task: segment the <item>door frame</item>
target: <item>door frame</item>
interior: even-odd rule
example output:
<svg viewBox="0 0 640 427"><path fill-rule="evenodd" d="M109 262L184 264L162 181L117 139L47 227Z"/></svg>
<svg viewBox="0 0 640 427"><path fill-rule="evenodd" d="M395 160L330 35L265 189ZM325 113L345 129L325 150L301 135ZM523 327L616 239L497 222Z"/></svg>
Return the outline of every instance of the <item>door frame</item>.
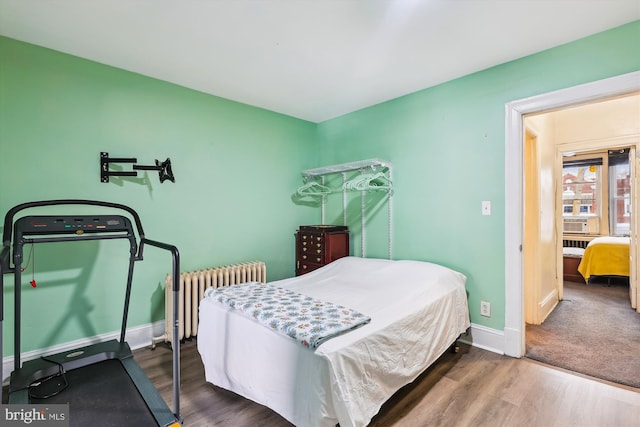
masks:
<svg viewBox="0 0 640 427"><path fill-rule="evenodd" d="M524 289L523 264L523 224L524 206L523 165L524 139L523 116L532 113L537 113L596 101L640 91L640 71L626 74L510 102L505 105L505 277L505 305L504 354L514 357L522 357L525 353ZM637 236L632 236L632 244L638 245Z"/></svg>
<svg viewBox="0 0 640 427"><path fill-rule="evenodd" d="M524 291L524 317L526 323L537 324L541 322L539 309L541 272L540 259L540 217L539 213L540 205L539 183L538 136L539 132L534 131L528 123L524 130L524 147L523 158L524 172L523 176L524 182L524 192L527 202L527 208L523 213L523 274L525 279L523 283Z"/></svg>

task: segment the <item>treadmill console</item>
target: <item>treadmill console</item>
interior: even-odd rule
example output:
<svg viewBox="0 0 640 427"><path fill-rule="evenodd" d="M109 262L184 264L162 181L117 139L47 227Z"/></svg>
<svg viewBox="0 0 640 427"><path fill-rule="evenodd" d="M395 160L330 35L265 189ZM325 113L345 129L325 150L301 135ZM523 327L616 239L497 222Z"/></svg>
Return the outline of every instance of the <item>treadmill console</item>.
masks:
<svg viewBox="0 0 640 427"><path fill-rule="evenodd" d="M117 215L84 216L29 216L23 217L15 222L15 231L17 235L36 235L59 234L75 234L113 232L131 232L132 228L131 223L128 218Z"/></svg>

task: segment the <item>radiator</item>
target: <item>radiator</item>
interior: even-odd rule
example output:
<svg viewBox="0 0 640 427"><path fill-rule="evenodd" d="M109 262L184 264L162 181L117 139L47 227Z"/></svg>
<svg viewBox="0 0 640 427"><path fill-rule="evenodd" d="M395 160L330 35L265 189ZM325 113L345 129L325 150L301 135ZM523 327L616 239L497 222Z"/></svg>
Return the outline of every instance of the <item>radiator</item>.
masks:
<svg viewBox="0 0 640 427"><path fill-rule="evenodd" d="M249 282L266 282L266 264L261 261L253 261L225 266L215 267L194 271L180 273L179 284L180 288L179 297L179 340L190 338L197 335L198 325L198 307L206 289L210 287L215 288ZM173 305L172 278L169 274L166 279L165 294L165 334L152 338L152 349L159 342L172 342L172 329Z"/></svg>
<svg viewBox="0 0 640 427"><path fill-rule="evenodd" d="M586 248L590 240L564 239L563 240L563 247L580 248Z"/></svg>

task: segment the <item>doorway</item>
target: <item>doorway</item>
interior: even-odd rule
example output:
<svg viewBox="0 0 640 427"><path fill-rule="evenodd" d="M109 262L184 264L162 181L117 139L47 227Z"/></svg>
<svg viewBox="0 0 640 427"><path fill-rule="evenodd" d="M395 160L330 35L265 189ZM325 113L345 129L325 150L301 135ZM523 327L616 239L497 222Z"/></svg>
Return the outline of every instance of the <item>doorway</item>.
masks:
<svg viewBox="0 0 640 427"><path fill-rule="evenodd" d="M514 357L522 357L525 353L525 338L523 260L524 202L523 177L523 143L524 137L523 116L601 100L640 91L640 71L619 76L509 103L506 106L506 124L505 167L506 171L505 196L505 292L506 298L505 313L504 346L505 354ZM637 235L632 237L633 258L637 252ZM637 276L638 262L632 264ZM636 156L635 163L636 170L640 161ZM556 256L558 260L562 257Z"/></svg>
<svg viewBox="0 0 640 427"><path fill-rule="evenodd" d="M580 260L579 250L583 252L589 242L602 243L604 235L612 241L627 242L618 252L617 246L593 247L588 254L592 264L598 262L598 270L591 273L630 276L630 306L636 308L636 279L630 267L628 240L636 225L631 219L638 216L631 208L635 201L637 183L630 176L636 146L640 141L640 93L627 95L551 111L526 115L523 120L524 132L524 253L525 323L535 325L541 324L563 297L563 277L574 276L583 281L574 262ZM608 258L626 258L626 266L611 265L612 259L603 260L604 255ZM574 271L562 271L572 266ZM624 171L624 180L619 176Z"/></svg>
<svg viewBox="0 0 640 427"><path fill-rule="evenodd" d="M632 224L635 180L631 180L630 159L635 159L635 147L640 141L640 94L623 96L526 116L523 121L524 131L524 235L525 339L526 357L554 366L633 387L640 386L633 373L640 366L632 362L640 345L640 314L634 313L636 292L628 292L636 282L630 275L629 237ZM586 285L577 269L567 272L568 261L580 259L591 241L587 256L581 270L585 274L597 266L598 273L629 277L629 281L592 277ZM557 262L556 255L562 258L562 262Z"/></svg>

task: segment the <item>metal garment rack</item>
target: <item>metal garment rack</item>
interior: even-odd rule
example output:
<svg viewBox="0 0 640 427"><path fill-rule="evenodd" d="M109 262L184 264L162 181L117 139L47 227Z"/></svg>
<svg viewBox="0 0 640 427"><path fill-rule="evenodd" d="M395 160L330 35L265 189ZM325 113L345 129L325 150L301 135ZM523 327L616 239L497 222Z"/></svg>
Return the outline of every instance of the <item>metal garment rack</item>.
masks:
<svg viewBox="0 0 640 427"><path fill-rule="evenodd" d="M375 158L327 166L305 170L301 174L306 179L312 179L320 177L324 186L324 177L328 175L342 174L343 179L343 222L346 226L346 219L347 191L344 187L346 180L346 174L349 172L358 171L363 172L367 170L382 170L386 171L389 181L392 181L392 163L380 159ZM390 189L387 203L388 207L388 245L389 259L392 259L393 223L393 190ZM367 190L361 190L361 257L365 257L366 238L365 227L365 195ZM326 196L323 194L321 208L321 223L325 224L325 212Z"/></svg>

